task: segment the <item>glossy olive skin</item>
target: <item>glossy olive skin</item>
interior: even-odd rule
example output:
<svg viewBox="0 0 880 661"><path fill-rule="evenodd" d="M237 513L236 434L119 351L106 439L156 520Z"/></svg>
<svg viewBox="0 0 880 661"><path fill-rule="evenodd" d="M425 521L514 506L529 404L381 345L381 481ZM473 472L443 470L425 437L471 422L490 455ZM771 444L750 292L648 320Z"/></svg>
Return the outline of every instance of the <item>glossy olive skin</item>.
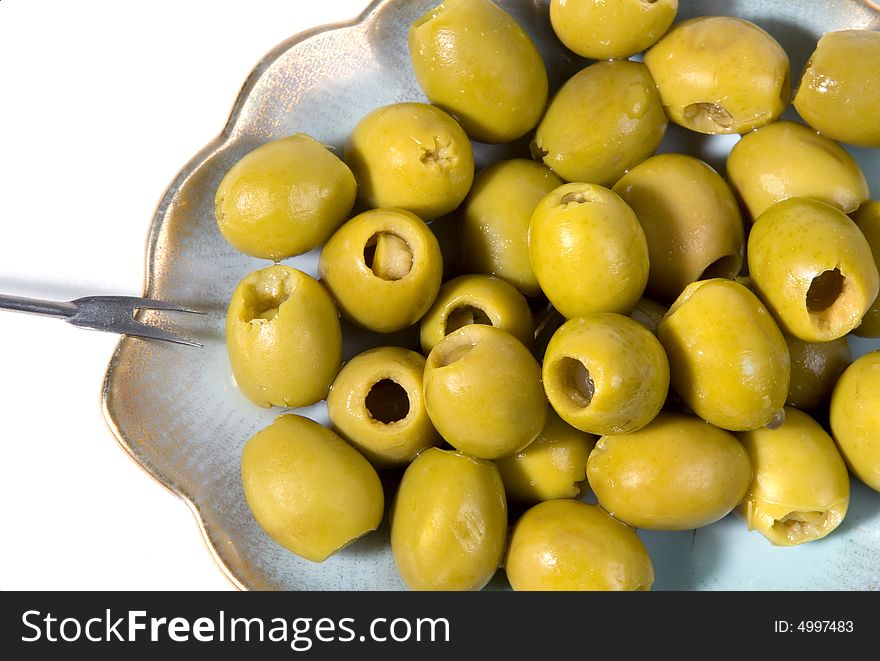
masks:
<svg viewBox="0 0 880 661"><path fill-rule="evenodd" d="M277 542L297 555L314 562L320 562L355 540L378 527L384 512L384 496L381 482L374 468L359 453L330 430L307 418L290 414L277 417L273 423L250 439L242 450L241 477L247 503L260 526Z"/></svg>
<svg viewBox="0 0 880 661"><path fill-rule="evenodd" d="M591 64L569 79L553 99L538 127L533 145L533 155L551 168L555 173L568 182L582 182L610 186L628 169L654 153L663 138L668 123L654 81L644 64L621 60Z"/></svg>
<svg viewBox="0 0 880 661"><path fill-rule="evenodd" d="M229 361L237 386L246 397L259 406L301 407L313 404L325 398L341 364L342 338L338 313L329 294L322 285L303 272L283 265L275 265L251 273L240 282L232 294L226 317L226 342Z"/></svg>
<svg viewBox="0 0 880 661"><path fill-rule="evenodd" d="M647 292L660 300L673 301L687 285L699 279L714 277L734 278L742 267L745 240L743 223L736 200L724 180L707 164L693 157L681 154L659 154L643 161L621 177L613 189L634 211L645 233L649 254L650 267Z"/></svg>
<svg viewBox="0 0 880 661"><path fill-rule="evenodd" d="M652 2L641 0L550 0L550 19L553 30L566 47L585 58L598 59L627 58L652 46L668 29L675 18L678 7L678 0L656 0Z"/></svg>
<svg viewBox="0 0 880 661"><path fill-rule="evenodd" d="M590 486L602 506L616 518L635 527L656 530L687 530L711 524L729 513L744 498L753 474L748 454L733 435L694 417L664 412L642 429L630 434L604 437L599 440L588 461L587 473Z"/></svg>
<svg viewBox="0 0 880 661"><path fill-rule="evenodd" d="M427 354L448 334L468 324L487 324L509 332L526 346L531 346L534 339L535 321L527 302L520 292L510 284L496 277L481 275L464 275L453 279L442 286L433 306L421 320L420 340L423 352Z"/></svg>
<svg viewBox="0 0 880 661"><path fill-rule="evenodd" d="M415 324L430 308L439 292L443 271L443 259L437 239L425 223L412 213L398 209L378 209L362 213L346 223L332 236L321 252L319 263L320 277L332 294L344 316L367 329L383 333L394 332Z"/></svg>
<svg viewBox="0 0 880 661"><path fill-rule="evenodd" d="M425 360L420 354L400 347L380 347L361 353L346 364L335 379L327 399L329 417L336 431L355 447L376 466L382 468L403 465L412 460L419 452L440 443L440 438L427 415L422 391Z"/></svg>
<svg viewBox="0 0 880 661"><path fill-rule="evenodd" d="M276 261L310 251L325 242L340 224L346 219L354 204L357 188L354 176L347 166L319 142L303 133L266 143L247 154L230 169L221 181L215 196L215 215L220 232L231 245L245 254Z"/></svg>
<svg viewBox="0 0 880 661"><path fill-rule="evenodd" d="M659 330L659 325L668 310L668 306L657 302L651 299L642 297L631 311L629 316L656 336Z"/></svg>
<svg viewBox="0 0 880 661"><path fill-rule="evenodd" d="M795 197L807 197L829 203L847 214L855 211L869 196L868 184L856 160L836 142L799 123L788 121L776 121L745 135L732 149L727 159L727 174L732 185L746 205L751 220L757 219L767 208L780 201Z"/></svg>
<svg viewBox="0 0 880 661"><path fill-rule="evenodd" d="M427 411L435 427L445 440L458 450L479 458L494 459L520 451L535 439L546 423L547 403L541 383L540 367L524 345L506 331L486 325L468 325L450 334L433 348L427 359L424 377L424 389Z"/></svg>
<svg viewBox="0 0 880 661"><path fill-rule="evenodd" d="M455 116L473 139L486 143L505 143L517 139L535 127L544 110L548 95L548 81L546 69L540 54L528 35L510 15L489 0L447 0L414 22L409 31L410 60L421 88L432 102Z"/></svg>
<svg viewBox="0 0 880 661"><path fill-rule="evenodd" d="M506 572L512 588L518 591L649 591L654 581L653 566L643 543L631 528L610 516L599 507L574 500L549 500L534 506L521 517L513 530L505 563Z"/></svg>
<svg viewBox="0 0 880 661"><path fill-rule="evenodd" d="M863 482L876 491L880 492L880 351L874 351L860 357L849 366L836 384L832 397L830 415L832 434L850 470Z"/></svg>
<svg viewBox="0 0 880 661"><path fill-rule="evenodd" d="M408 467L401 482L391 514L391 548L398 571L411 590L480 590L492 578L502 559L507 535L507 506L502 482L495 464L459 453L431 448L420 454Z"/></svg>
<svg viewBox="0 0 880 661"><path fill-rule="evenodd" d="M705 16L691 19L677 24L646 54L644 60L657 84L664 108L672 122L701 133L714 134L744 133L764 125L777 118L787 108L791 95L790 64L784 49L769 34L753 23L737 18L725 16Z"/></svg>
<svg viewBox="0 0 880 661"><path fill-rule="evenodd" d="M785 338L789 350L791 370L789 392L786 404L804 410L817 408L828 403L834 387L840 375L851 361L851 355L846 337L826 342L805 342L787 334Z"/></svg>
<svg viewBox="0 0 880 661"><path fill-rule="evenodd" d="M821 38L803 73L798 90L793 102L800 115L815 129L833 139L864 147L880 147L880 123L876 119L876 110L880 103L880 33L870 30L848 30L825 33Z"/></svg>
<svg viewBox="0 0 880 661"><path fill-rule="evenodd" d="M358 182L358 198L363 206L369 208L400 208L412 212L428 222L456 209L465 198L472 184L474 172L473 150L467 136L459 124L442 109L419 103L399 103L376 109L361 120L350 135L345 147L345 160Z"/></svg>
<svg viewBox="0 0 880 661"><path fill-rule="evenodd" d="M586 465L589 454L596 442L596 437L580 431L567 424L551 409L548 413L547 422L537 438L520 452L496 460L508 499L530 504L560 498L578 498L586 486Z"/></svg>
<svg viewBox="0 0 880 661"><path fill-rule="evenodd" d="M594 312L611 312L628 313L641 297L646 285L649 271L648 248L644 232L633 211L616 193L597 185L575 183L561 186L546 196L535 209L529 228L529 250L531 265L543 291L555 308L568 319Z"/></svg>
<svg viewBox="0 0 880 661"><path fill-rule="evenodd" d="M854 218L872 250L876 267L880 272L880 201L871 201L860 209ZM852 332L859 336L873 338L880 337L880 294L863 317L861 324Z"/></svg>
<svg viewBox="0 0 880 661"><path fill-rule="evenodd" d="M670 363L671 385L688 406L701 418L723 429L743 431L759 428L769 423L782 409L788 393L790 377L789 353L783 336L770 314L753 293L737 282L723 279L713 279L690 284L672 306L660 325L658 337L666 351Z"/></svg>
<svg viewBox="0 0 880 661"><path fill-rule="evenodd" d="M880 278L869 244L856 224L838 209L822 202L804 198L794 198L775 204L763 213L754 224L748 240L748 253L749 270L756 290L772 312L783 330L805 341L830 341L843 336L858 326L880 291Z"/></svg>
<svg viewBox="0 0 880 661"><path fill-rule="evenodd" d="M764 428L737 435L750 456L754 474L748 493L739 510L746 520L749 530L757 530L776 546L792 546L823 538L841 523L848 509L850 490L849 477L846 466L831 437L808 415L794 408L786 408L784 421L777 429Z"/></svg>
<svg viewBox="0 0 880 661"><path fill-rule="evenodd" d="M545 391L551 405L563 420L580 430L597 435L629 433L643 427L657 415L666 399L669 385L669 364L664 350L657 338L641 325L628 317L613 313L593 313L566 322L552 337L545 353L542 373Z"/></svg>
<svg viewBox="0 0 880 661"><path fill-rule="evenodd" d="M513 159L495 163L477 174L470 192L461 209L460 250L459 260L465 271L495 275L511 283L525 295L530 297L540 295L540 287L529 262L528 229L533 212L542 198L564 183L544 165L523 159Z"/></svg>

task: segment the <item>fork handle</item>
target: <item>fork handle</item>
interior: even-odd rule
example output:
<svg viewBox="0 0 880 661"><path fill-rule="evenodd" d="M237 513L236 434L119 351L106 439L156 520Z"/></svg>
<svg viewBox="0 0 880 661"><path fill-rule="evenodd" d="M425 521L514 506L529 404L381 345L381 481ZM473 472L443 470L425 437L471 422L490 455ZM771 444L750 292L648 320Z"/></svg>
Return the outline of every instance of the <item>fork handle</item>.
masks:
<svg viewBox="0 0 880 661"><path fill-rule="evenodd" d="M27 298L0 294L0 309L5 309L32 314L65 318L73 316L77 311L77 307L73 303L67 302L58 302Z"/></svg>

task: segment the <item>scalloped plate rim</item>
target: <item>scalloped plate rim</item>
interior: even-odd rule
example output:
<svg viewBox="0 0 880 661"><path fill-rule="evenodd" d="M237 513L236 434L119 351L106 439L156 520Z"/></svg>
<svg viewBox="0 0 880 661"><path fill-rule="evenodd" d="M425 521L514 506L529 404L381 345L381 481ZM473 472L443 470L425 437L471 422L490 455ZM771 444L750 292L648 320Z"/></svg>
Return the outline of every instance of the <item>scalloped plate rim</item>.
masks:
<svg viewBox="0 0 880 661"><path fill-rule="evenodd" d="M165 221L165 211L184 182L213 155L227 143L256 84L266 70L280 57L292 48L316 35L341 29L356 27L366 22L383 6L396 0L373 0L369 6L357 16L349 20L321 25L300 32L278 44L259 60L247 77L237 95L228 119L220 133L196 154L182 167L164 192L154 212L148 231L146 246L143 296L149 298L153 290L153 276L155 255L160 233ZM184 487L164 475L137 451L137 442L128 439L118 426L111 409L110 394L115 373L123 347L134 339L123 335L117 344L111 357L104 378L101 395L101 409L104 420L117 443L133 462L158 483L185 503L195 518L203 541L210 555L225 577L237 590L251 590L250 586L237 577L234 571L222 558L215 545L210 529L205 523L198 505Z"/></svg>

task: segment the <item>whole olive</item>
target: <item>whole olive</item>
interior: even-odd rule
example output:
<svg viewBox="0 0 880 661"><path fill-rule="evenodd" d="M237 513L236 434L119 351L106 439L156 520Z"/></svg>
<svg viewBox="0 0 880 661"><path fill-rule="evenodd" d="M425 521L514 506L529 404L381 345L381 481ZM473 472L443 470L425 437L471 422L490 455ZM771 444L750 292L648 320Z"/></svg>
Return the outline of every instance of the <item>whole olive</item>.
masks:
<svg viewBox="0 0 880 661"><path fill-rule="evenodd" d="M490 0L446 0L413 23L409 31L409 52L416 78L428 99L457 118L471 137L484 143L505 143L517 139L534 128L543 113L548 95L548 77L541 55L528 35L512 17Z"/></svg>
<svg viewBox="0 0 880 661"><path fill-rule="evenodd" d="M229 362L238 388L254 403L261 406L301 407L313 404L325 398L341 364L342 338L338 313L330 296L323 286L305 273L283 265L275 265L253 272L242 279L232 294L226 317L226 343Z"/></svg>
<svg viewBox="0 0 880 661"><path fill-rule="evenodd" d="M241 475L245 498L257 522L277 542L294 553L308 560L320 562L362 536L378 527L384 512L384 495L379 477L367 460L330 430L305 417L289 414L278 416L272 424L255 435L243 447L241 462Z"/></svg>

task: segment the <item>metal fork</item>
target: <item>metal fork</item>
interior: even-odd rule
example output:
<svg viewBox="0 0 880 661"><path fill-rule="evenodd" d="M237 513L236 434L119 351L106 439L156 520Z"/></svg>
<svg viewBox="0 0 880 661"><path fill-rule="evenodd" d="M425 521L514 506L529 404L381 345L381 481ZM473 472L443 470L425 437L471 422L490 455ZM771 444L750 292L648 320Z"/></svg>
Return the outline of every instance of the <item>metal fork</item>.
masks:
<svg viewBox="0 0 880 661"><path fill-rule="evenodd" d="M77 327L166 341L188 346L203 347L201 343L196 342L152 325L137 320L134 316L136 310L163 310L202 315L204 312L182 307L177 304L151 299L126 296L93 296L80 298L69 302L48 301L0 294L0 308L27 313L62 318Z"/></svg>

